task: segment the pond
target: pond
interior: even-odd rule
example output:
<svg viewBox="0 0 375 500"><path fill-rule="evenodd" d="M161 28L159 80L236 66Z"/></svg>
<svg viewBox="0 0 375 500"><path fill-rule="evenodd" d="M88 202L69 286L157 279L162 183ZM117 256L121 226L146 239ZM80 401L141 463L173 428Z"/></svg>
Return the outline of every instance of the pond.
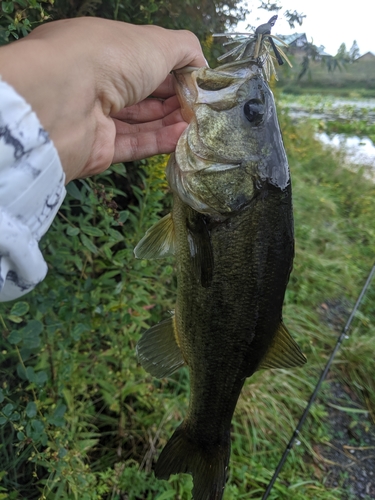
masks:
<svg viewBox="0 0 375 500"><path fill-rule="evenodd" d="M345 150L347 161L352 164L357 165L363 165L373 167L375 170L375 147L373 142L368 137L349 136L345 134L328 134L324 132L315 134L318 139L325 144L328 144L338 149Z"/></svg>
<svg viewBox="0 0 375 500"><path fill-rule="evenodd" d="M305 95L297 96L282 94L280 101L281 108L287 109L290 116L296 120L307 118L314 120L317 126L317 137L324 143L345 151L348 163L355 165L363 165L375 168L375 146L374 142L375 118L375 99L364 99L336 98L332 96L312 95ZM334 133L335 131L340 132L346 133Z"/></svg>
<svg viewBox="0 0 375 500"><path fill-rule="evenodd" d="M321 120L361 120L366 122L370 125L375 123L375 98L369 99L362 99L346 98L330 96L324 96L319 94L313 95L301 95L297 96L289 94L281 94L280 103L281 106L288 109L291 116L296 118L303 117L309 117Z"/></svg>

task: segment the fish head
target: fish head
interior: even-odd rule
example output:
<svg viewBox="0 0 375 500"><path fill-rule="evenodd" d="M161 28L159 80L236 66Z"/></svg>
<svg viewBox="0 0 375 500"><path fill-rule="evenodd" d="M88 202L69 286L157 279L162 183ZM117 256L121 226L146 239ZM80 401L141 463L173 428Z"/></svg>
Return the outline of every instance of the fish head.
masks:
<svg viewBox="0 0 375 500"><path fill-rule="evenodd" d="M285 189L290 181L288 164L279 127L273 95L258 64L244 64L241 60L240 63L230 63L213 70L209 68L184 68L175 72L176 82L176 92L180 102L182 115L189 124L179 139L174 156L172 155L167 168L167 177L172 190L185 202L200 213L218 213L225 214L238 211L251 202L264 184L268 183L281 190Z"/></svg>

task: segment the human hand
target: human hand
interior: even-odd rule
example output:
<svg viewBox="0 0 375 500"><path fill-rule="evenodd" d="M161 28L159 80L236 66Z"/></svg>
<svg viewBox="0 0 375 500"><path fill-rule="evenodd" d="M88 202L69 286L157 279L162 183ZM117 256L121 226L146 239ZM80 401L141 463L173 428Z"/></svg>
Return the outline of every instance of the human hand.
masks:
<svg viewBox="0 0 375 500"><path fill-rule="evenodd" d="M96 18L78 18L49 23L38 27L25 38L0 49L0 65L2 78L13 86L31 105L56 146L66 175L66 181L99 173L114 162L135 160L159 153L172 152L180 135L186 126L179 110L179 105L173 89L173 78L169 71L189 65L200 67L206 65L198 39L191 32L167 30L156 26L139 26ZM147 99L151 95L158 99Z"/></svg>
<svg viewBox="0 0 375 500"><path fill-rule="evenodd" d="M187 126L181 115L179 102L175 94L172 75L168 75L166 79L153 93L153 98L147 98L140 102L129 107L124 108L112 117L116 127L115 152L113 162L130 161L145 158L157 154L173 152L182 132Z"/></svg>

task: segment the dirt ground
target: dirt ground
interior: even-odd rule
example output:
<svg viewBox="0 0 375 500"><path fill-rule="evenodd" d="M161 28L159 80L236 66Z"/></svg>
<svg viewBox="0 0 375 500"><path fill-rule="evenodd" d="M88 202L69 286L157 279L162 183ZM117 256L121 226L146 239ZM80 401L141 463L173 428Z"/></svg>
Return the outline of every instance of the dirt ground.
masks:
<svg viewBox="0 0 375 500"><path fill-rule="evenodd" d="M316 464L316 475L324 477L327 486L334 487L339 485L346 491L346 495L341 500L348 500L361 499L366 500L375 499L375 425L371 421L363 406L349 388L342 383L333 380L330 385L332 395L331 404L328 408L332 439L327 443L314 446L317 457ZM347 408L346 412L333 406Z"/></svg>
<svg viewBox="0 0 375 500"><path fill-rule="evenodd" d="M345 496L337 500L366 500L375 499L375 425L367 411L366 406L351 389L346 383L329 376L330 383L329 388L330 394L328 407L329 421L331 438L330 442L314 445L316 455L315 468L316 476L331 487L341 486L346 492ZM348 317L349 304L338 301L327 302L321 305L321 315L323 320L339 333L342 329Z"/></svg>

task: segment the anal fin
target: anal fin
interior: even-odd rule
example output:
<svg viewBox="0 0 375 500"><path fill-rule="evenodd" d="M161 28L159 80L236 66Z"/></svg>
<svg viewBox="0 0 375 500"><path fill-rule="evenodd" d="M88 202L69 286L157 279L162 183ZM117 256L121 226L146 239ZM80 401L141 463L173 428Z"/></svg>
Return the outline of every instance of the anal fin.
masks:
<svg viewBox="0 0 375 500"><path fill-rule="evenodd" d="M162 218L149 229L147 231L144 237L140 241L135 248L134 251L136 258L143 259L154 259L166 257L174 254L175 241L174 240L174 229L172 215L170 214Z"/></svg>
<svg viewBox="0 0 375 500"><path fill-rule="evenodd" d="M174 316L163 321L152 327L143 334L137 345L136 350L137 356L139 361L145 370L155 377L160 378L167 377L184 365L184 362L181 351L177 343L174 327Z"/></svg>
<svg viewBox="0 0 375 500"><path fill-rule="evenodd" d="M301 366L305 364L307 360L298 345L290 335L284 324L281 321L276 334L269 348L264 357L256 369L285 368L289 368Z"/></svg>

